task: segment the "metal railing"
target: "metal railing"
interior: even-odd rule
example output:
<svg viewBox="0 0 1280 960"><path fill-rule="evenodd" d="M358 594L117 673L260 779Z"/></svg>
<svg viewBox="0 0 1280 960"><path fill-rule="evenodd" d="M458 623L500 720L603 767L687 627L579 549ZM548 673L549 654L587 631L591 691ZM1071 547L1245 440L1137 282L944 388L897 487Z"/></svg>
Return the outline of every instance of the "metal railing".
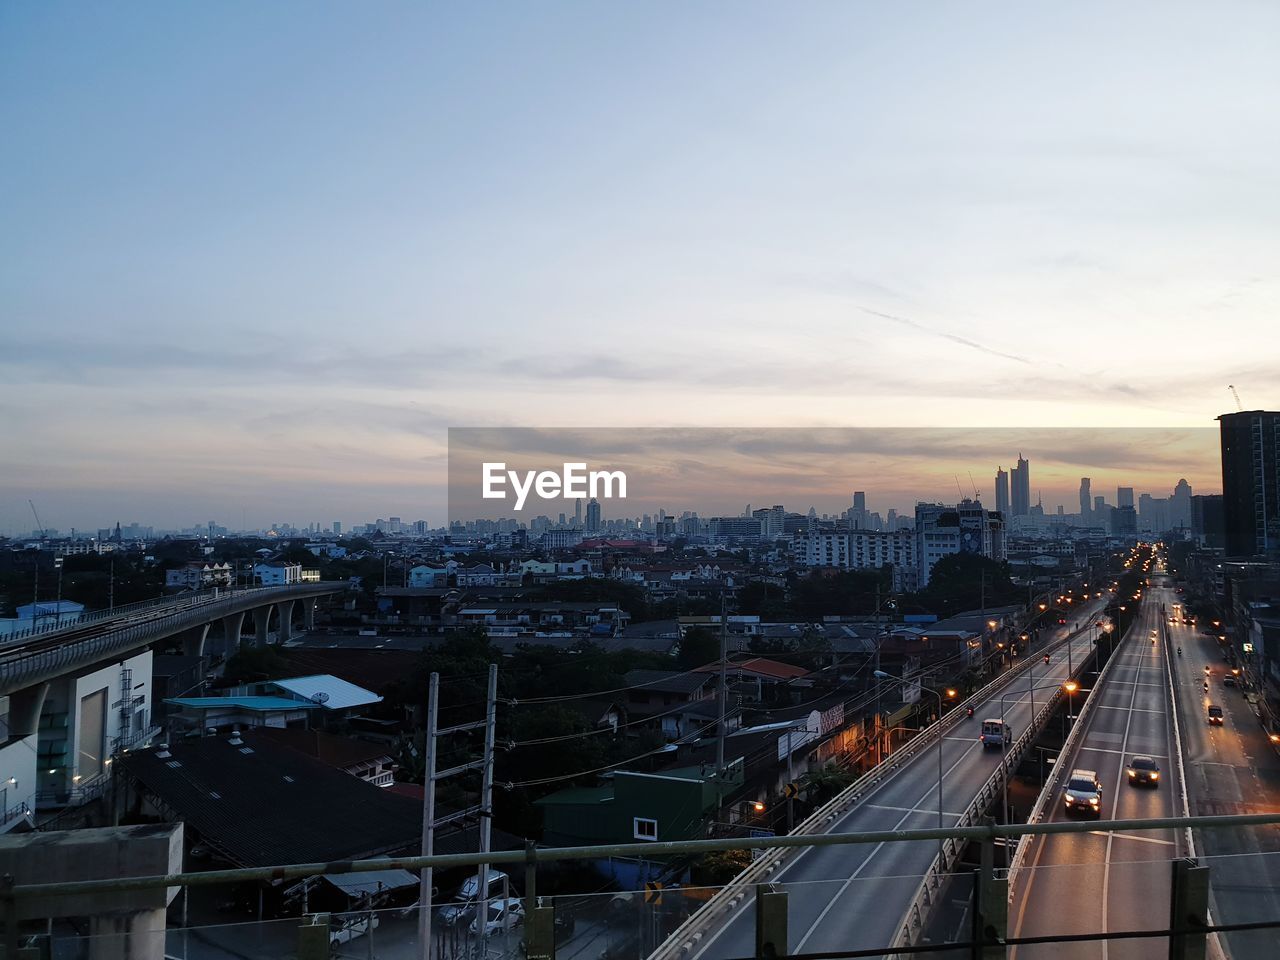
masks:
<svg viewBox="0 0 1280 960"><path fill-rule="evenodd" d="M125 623L89 638L78 640L71 636L65 644L46 647L33 651L0 647L0 695L56 675L72 666L96 659L107 659L123 651L140 647L164 636L272 601L348 590L349 584L337 582L253 588L235 592L225 591L216 596L184 597L155 617L147 617L136 623Z"/></svg>

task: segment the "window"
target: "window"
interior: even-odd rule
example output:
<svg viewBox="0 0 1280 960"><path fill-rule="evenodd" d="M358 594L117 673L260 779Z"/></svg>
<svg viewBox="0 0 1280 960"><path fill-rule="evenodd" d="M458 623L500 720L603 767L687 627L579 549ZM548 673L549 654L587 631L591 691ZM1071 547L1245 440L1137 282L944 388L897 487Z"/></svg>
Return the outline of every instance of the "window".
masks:
<svg viewBox="0 0 1280 960"><path fill-rule="evenodd" d="M637 817L633 819L633 835L635 839L657 841L657 821L652 819L642 818Z"/></svg>

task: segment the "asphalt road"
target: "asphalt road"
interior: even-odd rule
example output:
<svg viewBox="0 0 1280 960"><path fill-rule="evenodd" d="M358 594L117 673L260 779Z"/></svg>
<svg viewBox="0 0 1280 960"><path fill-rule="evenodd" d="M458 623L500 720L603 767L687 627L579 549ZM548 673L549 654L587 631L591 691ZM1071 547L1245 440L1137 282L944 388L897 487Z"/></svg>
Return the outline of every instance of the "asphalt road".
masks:
<svg viewBox="0 0 1280 960"><path fill-rule="evenodd" d="M1040 837L1027 851L1026 868L1019 875L1009 918L1010 936L1052 936L1089 932L1158 929L1169 925L1170 859L1185 855L1182 835L1176 831L1146 831L1134 835L1092 833ZM1174 816L1180 804L1168 687L1169 668L1163 632L1155 645L1150 642L1150 630L1160 628L1159 591L1145 591L1140 616L1115 653L1105 684L1092 692L1093 704L1077 749L1057 761L1068 769L1094 769L1103 786L1101 819ZM1049 943L1010 949L1019 960L1045 960L1051 958L1134 960L1167 954L1168 939L1147 938L1124 941L1084 943ZM1157 788L1128 786L1126 768L1133 754L1153 755L1161 769ZM1045 815L1047 821L1067 820L1060 787Z"/></svg>
<svg viewBox="0 0 1280 960"><path fill-rule="evenodd" d="M891 945L924 873L938 852L937 843L921 841L808 849L788 860L772 880L789 891L789 953L868 949ZM937 827L938 823L938 749L935 740L831 825L828 832L850 832ZM943 741L943 823L954 824L1001 761L998 751L984 751L978 739L983 719L1001 715L1000 695L975 709L975 717L952 728ZM1016 737L1026 728L1032 715L1031 698L1041 705L1051 689L1067 679L1068 667L1065 648L1046 666L1036 658L1029 678L1020 678L1004 691L1004 714ZM754 953L754 902L749 896L727 920L709 932L692 956L693 960L751 957ZM1075 665L1089 652L1093 640L1087 628L1072 644ZM1080 623L1087 623L1102 607L1098 600L1080 613ZM1059 627L1047 642L1063 638L1068 627Z"/></svg>
<svg viewBox="0 0 1280 960"><path fill-rule="evenodd" d="M1174 644L1183 646L1183 656L1174 658L1176 687L1188 789L1193 815L1221 815L1272 812L1280 808L1280 760L1241 688L1225 686L1223 679L1231 674L1230 665L1224 662L1210 624L1188 625L1179 622L1169 626ZM1196 833L1197 852L1210 867L1213 919L1219 923L1241 923L1280 918L1280 828L1268 827L1245 830L1208 830ZM1226 933L1222 943L1233 960L1280 956L1280 930ZM1225 717L1222 727L1207 725L1207 707L1210 702L1223 708ZM1160 594L1169 609L1182 598L1172 590L1161 590ZM1209 690L1203 691L1207 665Z"/></svg>

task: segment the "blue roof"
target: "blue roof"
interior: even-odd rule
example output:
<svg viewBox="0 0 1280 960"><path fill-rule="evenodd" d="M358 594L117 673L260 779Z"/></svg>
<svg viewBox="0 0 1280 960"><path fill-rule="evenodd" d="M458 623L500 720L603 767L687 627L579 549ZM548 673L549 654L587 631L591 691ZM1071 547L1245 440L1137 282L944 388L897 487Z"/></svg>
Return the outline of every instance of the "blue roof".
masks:
<svg viewBox="0 0 1280 960"><path fill-rule="evenodd" d="M163 702L196 709L215 709L221 707L237 707L252 711L263 711L313 709L317 708L317 704L307 703L285 697L265 696L230 696L226 697L210 697L170 698Z"/></svg>

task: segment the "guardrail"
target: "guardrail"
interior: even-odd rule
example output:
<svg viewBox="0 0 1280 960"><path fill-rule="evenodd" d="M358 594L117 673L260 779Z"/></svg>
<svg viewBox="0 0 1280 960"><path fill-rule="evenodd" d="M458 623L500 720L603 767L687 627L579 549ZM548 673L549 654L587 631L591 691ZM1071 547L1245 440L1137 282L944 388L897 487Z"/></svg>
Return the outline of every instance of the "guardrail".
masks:
<svg viewBox="0 0 1280 960"><path fill-rule="evenodd" d="M1004 789L1009 778L1020 763L1023 756L1039 735L1039 731L1061 702L1062 690L1060 684L1033 716L1031 722L1010 748L1003 752L1001 761L957 822L957 826L965 827L974 825ZM896 948L911 946L923 932L928 919L928 912L934 901L931 891L938 888L943 877L958 858L960 850L952 839L949 852L945 840L940 852L927 869L901 921L899 933L891 947ZM1081 658L1078 674L1089 661L1089 655Z"/></svg>
<svg viewBox="0 0 1280 960"><path fill-rule="evenodd" d="M1087 719L1092 714L1094 702L1093 691L1090 691L1058 754L1059 758L1071 755L1088 726ZM1061 763L1055 763L1053 773L1047 778L1028 818L1029 823L1041 823L1049 800L1055 793L1063 775ZM1094 684L1094 691L1103 685L1117 660L1114 655L1122 647L1132 631L1136 617L1131 619L1123 635L1115 642L1107 661ZM1011 861L1008 877L1008 891L1009 903L1013 902L1016 878L1023 866L1028 845L1021 840Z"/></svg>
<svg viewBox="0 0 1280 960"><path fill-rule="evenodd" d="M347 588L348 584L335 582L254 588L252 592L225 593L217 597L189 598L179 602L173 611L81 640L70 639L66 644L23 654L20 650L0 662L0 695L49 677L89 658L108 658L122 651L144 646L153 640L176 633L183 629L255 606L260 602L334 592Z"/></svg>
<svg viewBox="0 0 1280 960"><path fill-rule="evenodd" d="M787 836L810 836L833 822L855 804L868 789L875 787L909 762L929 744L934 743L967 716L965 709L968 705L984 702L1011 683L1034 665L1034 658L1027 657L1024 662L993 679L901 748L799 824ZM744 870L684 923L650 956L650 960L665 960L694 952L709 928L745 901L754 891L753 884L762 882L779 870L788 853L786 847L767 853ZM1066 637L1042 648L1050 652L1076 640L1091 628L1087 625L1070 632Z"/></svg>

